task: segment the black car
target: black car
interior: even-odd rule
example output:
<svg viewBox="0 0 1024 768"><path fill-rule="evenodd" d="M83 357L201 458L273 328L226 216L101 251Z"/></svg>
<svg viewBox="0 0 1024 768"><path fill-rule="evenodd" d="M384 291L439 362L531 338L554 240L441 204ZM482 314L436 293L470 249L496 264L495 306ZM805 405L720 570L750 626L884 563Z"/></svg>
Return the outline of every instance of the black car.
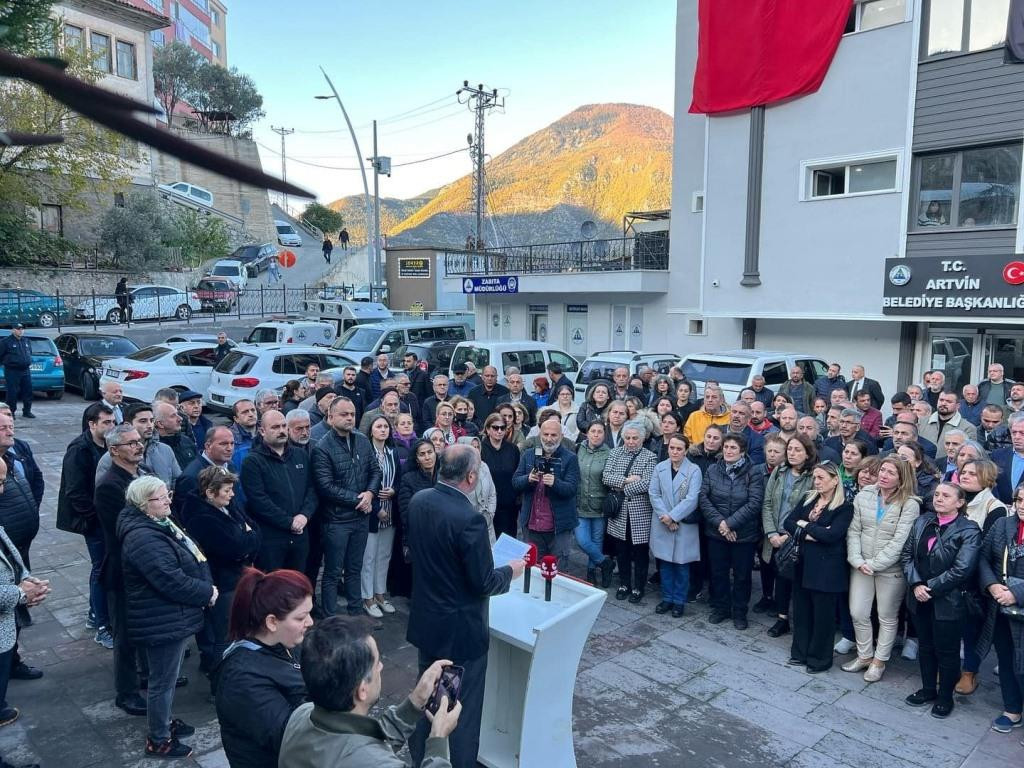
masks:
<svg viewBox="0 0 1024 768"><path fill-rule="evenodd" d="M136 343L122 335L94 333L64 333L54 340L64 364L65 387L80 391L86 400L99 400L99 380L103 362L109 359L123 357L137 352L139 348Z"/></svg>
<svg viewBox="0 0 1024 768"><path fill-rule="evenodd" d="M403 358L408 353L415 353L419 361L418 366L427 372L428 377L432 378L435 372L439 369L444 372L448 371L458 341L434 341L402 345L391 355L392 365L396 370L402 368Z"/></svg>
<svg viewBox="0 0 1024 768"><path fill-rule="evenodd" d="M255 276L269 268L270 259L276 258L278 250L274 244L270 243L242 245L226 258L240 261L246 266L251 276Z"/></svg>

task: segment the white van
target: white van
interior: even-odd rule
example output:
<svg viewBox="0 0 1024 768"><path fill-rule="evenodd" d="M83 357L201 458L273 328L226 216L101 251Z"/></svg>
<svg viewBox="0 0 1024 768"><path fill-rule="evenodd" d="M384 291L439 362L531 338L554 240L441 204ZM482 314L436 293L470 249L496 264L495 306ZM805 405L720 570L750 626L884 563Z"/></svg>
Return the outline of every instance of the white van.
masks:
<svg viewBox="0 0 1024 768"><path fill-rule="evenodd" d="M473 338L473 334L468 324L460 319L454 320L420 320L412 322L401 322L362 324L352 326L333 344L334 348L357 357L369 356L373 357L380 353L392 354L405 345L439 341L462 342Z"/></svg>
<svg viewBox="0 0 1024 768"><path fill-rule="evenodd" d="M302 247L303 243L302 238L288 222L276 220L274 222L277 233L278 241L280 245L292 247Z"/></svg>
<svg viewBox="0 0 1024 768"><path fill-rule="evenodd" d="M329 346L336 338L335 324L301 318L278 318L256 325L243 341L245 344L263 345L298 344L304 345Z"/></svg>
<svg viewBox="0 0 1024 768"><path fill-rule="evenodd" d="M246 289L249 277L249 273L245 264L239 260L227 259L216 261L209 273L210 276L226 278L240 291L244 291Z"/></svg>
<svg viewBox="0 0 1024 768"><path fill-rule="evenodd" d="M510 367L518 368L524 379L527 391L532 391L532 379L538 376L546 375L548 363L554 362L561 365L563 373L570 381L575 382L580 368L579 362L568 353L552 344L528 340L499 341L478 340L459 343L453 353L450 370L458 363L472 362L479 373L485 365L493 365L497 370L499 383L506 384L505 370Z"/></svg>

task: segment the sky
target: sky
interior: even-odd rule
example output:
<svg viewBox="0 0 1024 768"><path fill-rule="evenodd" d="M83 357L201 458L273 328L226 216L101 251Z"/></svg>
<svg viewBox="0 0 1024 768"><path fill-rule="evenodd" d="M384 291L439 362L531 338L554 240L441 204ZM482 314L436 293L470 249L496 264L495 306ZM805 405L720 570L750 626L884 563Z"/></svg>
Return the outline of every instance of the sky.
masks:
<svg viewBox="0 0 1024 768"><path fill-rule="evenodd" d="M675 0L505 0L382 0L360 3L343 0L228 0L228 62L253 78L264 99L265 118L254 128L265 171L281 173L280 138L270 127L296 129L287 139L288 179L312 190L323 203L363 191L356 153L337 102L314 99L330 92L319 69L322 65L336 87L353 124L363 158L373 156L371 120L378 119L378 155L392 157L393 176L380 178L380 196L407 198L452 181L472 171L466 136L473 131L474 116L454 95L464 80L498 90L505 107L488 112L484 150L492 157L579 106L598 102L624 102L652 106L673 114ZM453 151L448 157L400 166Z"/></svg>

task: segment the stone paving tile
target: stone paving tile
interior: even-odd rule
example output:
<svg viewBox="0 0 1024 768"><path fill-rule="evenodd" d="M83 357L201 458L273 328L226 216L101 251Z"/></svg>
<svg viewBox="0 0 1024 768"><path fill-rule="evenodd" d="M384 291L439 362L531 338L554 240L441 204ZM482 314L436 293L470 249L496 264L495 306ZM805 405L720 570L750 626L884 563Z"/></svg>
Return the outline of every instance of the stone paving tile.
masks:
<svg viewBox="0 0 1024 768"><path fill-rule="evenodd" d="M816 751L828 755L841 762L857 766L857 768L916 768L921 764L894 757L860 741L855 740L842 733L831 731L813 746Z"/></svg>

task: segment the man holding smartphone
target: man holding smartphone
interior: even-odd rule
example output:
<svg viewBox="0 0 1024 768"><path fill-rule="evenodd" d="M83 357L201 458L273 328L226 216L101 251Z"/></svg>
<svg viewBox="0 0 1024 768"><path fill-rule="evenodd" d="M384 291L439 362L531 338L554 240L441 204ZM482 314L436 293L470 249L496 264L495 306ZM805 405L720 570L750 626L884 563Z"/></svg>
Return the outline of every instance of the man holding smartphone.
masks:
<svg viewBox="0 0 1024 768"><path fill-rule="evenodd" d="M495 569L485 519L474 508L467 495L474 489L481 460L475 448L457 444L448 447L439 460L438 485L415 494L407 514L408 524L407 539L410 544L414 575L407 640L419 650L419 669L422 675L440 664L463 667L459 697L462 707L459 727L450 735L451 764L460 768L476 768L489 643L488 597L507 592L512 579L522 574L526 563L521 558ZM414 766L430 752L427 721L421 720L409 744Z"/></svg>

